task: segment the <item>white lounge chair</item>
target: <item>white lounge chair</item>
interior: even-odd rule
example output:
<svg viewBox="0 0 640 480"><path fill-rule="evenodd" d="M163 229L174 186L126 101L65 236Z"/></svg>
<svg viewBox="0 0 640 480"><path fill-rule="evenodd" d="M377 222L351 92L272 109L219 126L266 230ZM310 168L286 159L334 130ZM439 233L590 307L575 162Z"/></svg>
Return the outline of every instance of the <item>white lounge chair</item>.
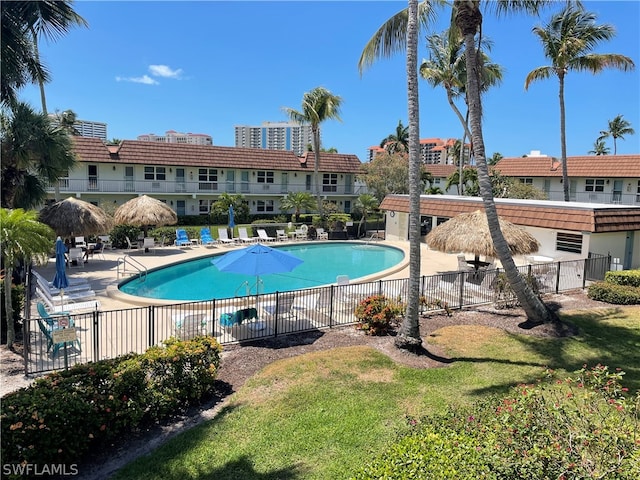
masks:
<svg viewBox="0 0 640 480"><path fill-rule="evenodd" d="M220 227L222 228L218 228L218 242L227 245L233 245L235 242L236 244L235 239L232 239L228 237L228 233L226 228Z"/></svg>
<svg viewBox="0 0 640 480"><path fill-rule="evenodd" d="M181 340L189 340L199 336L205 336L207 332L206 331L207 324L211 319L207 314L190 312L176 315L173 316L175 327L175 337Z"/></svg>
<svg viewBox="0 0 640 480"><path fill-rule="evenodd" d="M67 277L68 282L70 287L82 287L80 289L90 289L90 285L87 280L83 278ZM45 279L45 277L35 270L32 270L32 272L37 281L43 283L41 284L46 285L50 288L54 288L52 282Z"/></svg>
<svg viewBox="0 0 640 480"><path fill-rule="evenodd" d="M49 282L40 275L34 272L34 276L36 280L36 284L43 290L48 291L52 297L59 296L61 290L55 287ZM89 283L85 282L86 283L75 284L71 284L62 290L64 290L65 295L69 295L80 292L85 293L91 292L91 287Z"/></svg>
<svg viewBox="0 0 640 480"><path fill-rule="evenodd" d="M267 316L279 318L295 318L295 315L292 310L295 299L295 293L292 292L288 293L277 294L276 303L264 304L261 306Z"/></svg>
<svg viewBox="0 0 640 480"><path fill-rule="evenodd" d="M258 237L260 241L268 242L272 242L276 241L276 237L272 237L268 235L265 229L257 229Z"/></svg>
<svg viewBox="0 0 640 480"><path fill-rule="evenodd" d="M239 239L241 242L246 243L254 243L257 239L257 237L249 237L247 231L245 227L239 227L238 229Z"/></svg>
<svg viewBox="0 0 640 480"><path fill-rule="evenodd" d="M54 313L78 311L79 310L95 310L99 309L101 305L98 300L90 300L81 302L73 301L73 302L65 300L64 305L57 305L48 298L52 298L46 294L42 293L40 289L36 286L36 292L47 307L49 312Z"/></svg>

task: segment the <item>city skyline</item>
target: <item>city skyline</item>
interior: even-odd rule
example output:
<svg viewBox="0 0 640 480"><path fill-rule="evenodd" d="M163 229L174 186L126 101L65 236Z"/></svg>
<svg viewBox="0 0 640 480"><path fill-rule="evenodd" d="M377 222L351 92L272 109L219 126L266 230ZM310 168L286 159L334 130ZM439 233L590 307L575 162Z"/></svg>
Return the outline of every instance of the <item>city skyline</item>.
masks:
<svg viewBox="0 0 640 480"><path fill-rule="evenodd" d="M401 2L208 2L74 2L74 9L87 20L90 28L76 28L54 43L43 41L40 55L52 74L52 82L46 85L48 112L72 109L79 118L108 123L108 138L133 139L146 132L160 133L171 130L212 135L214 146L234 146L235 125L260 125L264 122L287 122L283 107L300 108L303 94L319 85L342 97L341 122L330 120L321 125L323 147L367 159L367 149L394 132L399 120L407 125L405 54L379 60L360 76L356 65L365 44L382 23L407 5ZM494 42L490 57L505 68L503 84L489 91L484 98L484 134L487 155L522 156L536 149L549 156L560 156L558 81L554 78L534 84L525 92L523 79L530 70L549 63L531 29L536 25L544 25L560 7L555 5L536 18L520 15L499 19L486 12L482 34ZM586 2L584 8L597 14L597 22L613 24L618 35L596 47L596 53L618 53L630 57L637 65L631 73L608 69L598 75L570 72L567 77L567 155L587 155L600 133L616 115L622 115L636 131L640 132L640 34L637 29L640 7L638 2ZM444 89L434 89L420 79L420 138L461 138L461 126L446 101ZM426 58L425 35L446 29L448 11L441 11L436 25L428 32L420 32L419 60ZM640 133L617 141L618 154L640 152ZM19 97L40 109L38 87L30 86L20 92ZM322 25L322 35L310 33L309 21Z"/></svg>

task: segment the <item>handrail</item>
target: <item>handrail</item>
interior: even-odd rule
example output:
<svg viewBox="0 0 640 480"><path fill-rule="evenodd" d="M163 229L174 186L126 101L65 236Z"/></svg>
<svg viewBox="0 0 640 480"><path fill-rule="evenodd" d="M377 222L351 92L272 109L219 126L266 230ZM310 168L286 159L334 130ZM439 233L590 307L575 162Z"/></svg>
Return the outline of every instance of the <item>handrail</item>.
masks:
<svg viewBox="0 0 640 480"><path fill-rule="evenodd" d="M134 258L128 255L123 255L125 256L117 258L117 277L119 280L122 273L122 275L126 274L126 269L128 263L131 267L136 270L139 278L143 281L145 281L148 273L146 266ZM122 264L122 272L120 268Z"/></svg>
<svg viewBox="0 0 640 480"><path fill-rule="evenodd" d="M366 245L368 245L374 238L378 240L380 240L379 235L378 237L378 232L374 232L368 240L366 241Z"/></svg>

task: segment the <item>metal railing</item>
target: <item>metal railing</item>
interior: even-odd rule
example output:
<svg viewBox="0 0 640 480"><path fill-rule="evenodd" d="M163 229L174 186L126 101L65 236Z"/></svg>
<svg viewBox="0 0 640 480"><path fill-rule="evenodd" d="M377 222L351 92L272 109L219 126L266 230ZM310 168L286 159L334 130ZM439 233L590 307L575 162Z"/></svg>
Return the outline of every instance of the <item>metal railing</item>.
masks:
<svg viewBox="0 0 640 480"><path fill-rule="evenodd" d="M24 322L24 358L26 375L62 369L73 364L99 361L133 352L141 353L171 337L186 338L200 334L212 335L223 345L309 331L314 331L358 323L353 311L359 302L373 294L383 294L396 301L405 302L408 296L409 279L394 279L355 284L335 285L310 289L168 305L158 305L106 311L99 310L70 315L80 344L67 344L54 355L37 323L37 318L27 318ZM460 309L488 303L513 301L514 297L510 290L501 288L504 273L500 269L474 272L453 271L420 278L421 313L444 309ZM519 266L520 273L534 279L539 293L544 294L585 288L588 281L602 280L611 262L610 256L594 255L586 259ZM25 310L26 317L30 317L30 309Z"/></svg>

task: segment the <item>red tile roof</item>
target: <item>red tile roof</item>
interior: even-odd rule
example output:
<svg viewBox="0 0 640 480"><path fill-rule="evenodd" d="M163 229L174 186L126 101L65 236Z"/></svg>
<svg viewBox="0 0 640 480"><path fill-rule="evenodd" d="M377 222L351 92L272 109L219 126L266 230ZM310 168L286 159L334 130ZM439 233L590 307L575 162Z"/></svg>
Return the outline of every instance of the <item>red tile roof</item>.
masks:
<svg viewBox="0 0 640 480"><path fill-rule="evenodd" d="M106 146L100 139L84 137L74 137L75 149L78 160L84 162L114 162L130 164L160 165L206 167L300 171L314 171L314 154L309 152L298 158L292 151L229 147L191 145L125 140L118 146ZM351 154L329 153L320 153L319 172L361 173L362 164L356 155Z"/></svg>
<svg viewBox="0 0 640 480"><path fill-rule="evenodd" d="M575 156L567 158L567 169L570 177L608 177L612 178L619 177L640 177L640 155L606 155L601 156ZM515 158L502 158L493 168L500 171L502 175L516 177L562 177L562 165L558 158L551 157L519 157Z"/></svg>
<svg viewBox="0 0 640 480"><path fill-rule="evenodd" d="M497 211L501 217L518 225L562 230L597 233L636 230L640 230L640 207L628 206L613 206L607 205L527 200L495 199ZM458 214L483 209L482 199L478 197L456 197L444 195L422 195L420 203L421 214L451 218ZM380 206L381 210L404 212L409 213L408 195L387 195Z"/></svg>

